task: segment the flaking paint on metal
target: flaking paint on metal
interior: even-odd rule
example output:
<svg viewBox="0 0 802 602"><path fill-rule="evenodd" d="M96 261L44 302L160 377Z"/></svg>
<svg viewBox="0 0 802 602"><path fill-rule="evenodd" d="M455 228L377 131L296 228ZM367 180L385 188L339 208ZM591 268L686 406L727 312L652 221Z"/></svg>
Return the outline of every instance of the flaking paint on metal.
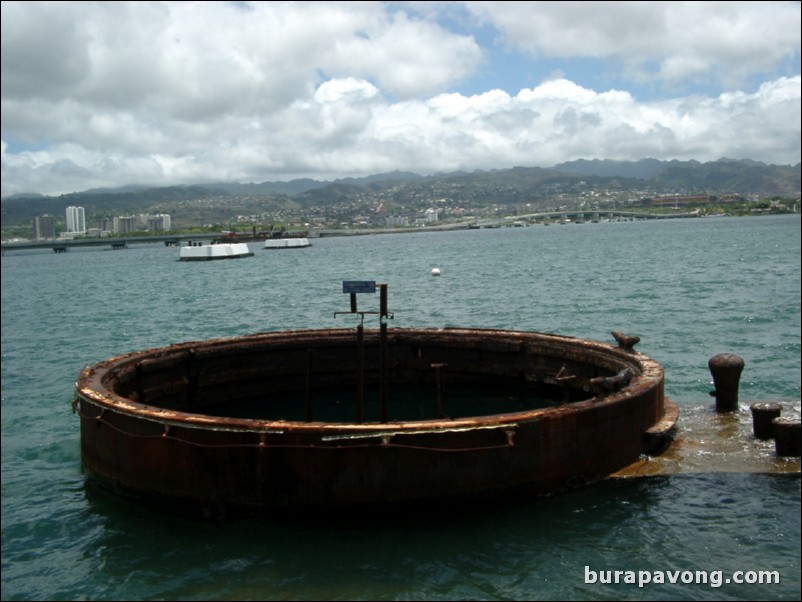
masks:
<svg viewBox="0 0 802 602"><path fill-rule="evenodd" d="M557 407L519 413L444 420L377 423L310 423L217 417L156 408L111 394L104 395L98 390L113 389L117 380L123 374L130 375L131 367L121 365L148 357L147 371L158 370L159 358L175 358L176 353L184 353L193 360L215 357L215 346L225 347L226 355L246 354L268 342L297 348L300 341L312 337L317 345L338 347L349 334L340 331L299 331L294 333L256 335L247 340L224 340L178 344L166 348L124 355L83 371L77 385L78 395L100 407L118 412L128 420L142 419L164 426L163 443L139 441L151 463L179 460L183 463L194 463L191 445L221 446L231 437L260 436L259 441L241 440L237 457L245 462L231 469L247 480L257 473L261 482L275 474L277 460L288 464L270 486L291 488L286 476L294 470L303 471L299 458L322 463L317 470L346 471L339 475L328 474L342 488L340 501L359 501L359 480L350 473L360 465L373 480L384 483L388 476L381 471L397 471L402 468L383 463L391 449L395 458L406 446L394 444L395 437L430 439L437 436L442 451L459 444L461 437L480 435L480 431L500 431L500 437L489 447L475 450L469 461L477 479L497 488L500 484L493 480L498 463L482 464L485 453L495 457L501 450L514 448L506 429L514 428L519 431L517 446L530 455L516 462L532 462L540 472L532 482L559 480L561 462L565 462L572 431L577 432L579 418L633 396L638 397L657 387L662 402L662 370L655 362L638 354L618 352L605 347L605 353L626 363L638 365L638 372L627 387L615 393ZM598 345L569 337L500 331L450 330L427 334L430 347L458 342L464 346L476 346L494 353L529 353L538 346L555 344L563 356L577 362L587 361L586 354L598 349ZM168 496L195 489L191 483L173 487L169 478L149 484ZM366 454L355 454L352 446L336 446L338 438L346 442L360 438L373 441ZM103 451L93 448L89 432L84 444L82 419L82 444L89 463L104 461L92 455ZM508 485L519 484L526 469L517 464L507 466L511 480ZM405 451L414 459L407 470L419 470L422 466L419 454L428 455L438 450ZM337 469L336 458L327 460L330 453L347 454L354 466ZM124 474L110 476L132 488L143 487L143 483ZM254 493L228 491L234 503L250 503L238 496L248 497ZM415 336L419 331L393 332L398 341ZM508 337L512 343L487 344L487 337ZM244 487L243 483L227 485L221 481L218 496L226 497L225 487ZM284 437L290 448L275 447L274 437ZM566 474L567 479L589 471L577 464L575 473ZM169 443L173 458L164 457L164 443ZM462 464L439 460L458 472ZM278 497L260 498L262 504L277 503ZM309 503L315 500L299 492L299 502ZM404 490L388 493L387 497L404 497ZM260 455L253 459L248 449L258 449ZM222 456L212 460L215 465L223 461ZM613 442L619 433L609 432ZM308 456L328 450L324 456ZM532 343L533 336L540 337L537 343ZM95 465L96 470L102 473L105 469ZM220 471L211 465L207 470ZM556 437L554 446L548 442Z"/></svg>

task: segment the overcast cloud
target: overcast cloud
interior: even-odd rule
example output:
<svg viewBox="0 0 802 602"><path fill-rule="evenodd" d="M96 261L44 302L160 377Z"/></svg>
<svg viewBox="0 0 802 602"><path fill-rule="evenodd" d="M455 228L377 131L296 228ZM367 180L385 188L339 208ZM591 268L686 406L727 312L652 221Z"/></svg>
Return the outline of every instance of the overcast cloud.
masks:
<svg viewBox="0 0 802 602"><path fill-rule="evenodd" d="M646 158L710 161L725 157L786 165L800 162L800 2L35 2L2 2L2 195L24 192L60 194L104 186L185 184L218 181L288 180L301 177L331 180L401 169L426 174L445 171L552 165L581 158L636 160Z"/></svg>

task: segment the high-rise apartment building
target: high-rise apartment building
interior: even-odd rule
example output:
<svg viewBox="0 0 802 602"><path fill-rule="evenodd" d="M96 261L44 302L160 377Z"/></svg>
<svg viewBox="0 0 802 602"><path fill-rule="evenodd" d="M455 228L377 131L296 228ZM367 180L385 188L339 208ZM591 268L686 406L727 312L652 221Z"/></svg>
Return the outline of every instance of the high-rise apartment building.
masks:
<svg viewBox="0 0 802 602"><path fill-rule="evenodd" d="M67 232L84 234L86 231L85 212L83 207L77 207L71 206L66 209Z"/></svg>
<svg viewBox="0 0 802 602"><path fill-rule="evenodd" d="M132 216L126 217L113 217L113 232L116 234L124 234L136 232L137 218Z"/></svg>
<svg viewBox="0 0 802 602"><path fill-rule="evenodd" d="M53 216L47 215L35 217L33 221L33 236L35 240L51 239L55 239L55 220Z"/></svg>

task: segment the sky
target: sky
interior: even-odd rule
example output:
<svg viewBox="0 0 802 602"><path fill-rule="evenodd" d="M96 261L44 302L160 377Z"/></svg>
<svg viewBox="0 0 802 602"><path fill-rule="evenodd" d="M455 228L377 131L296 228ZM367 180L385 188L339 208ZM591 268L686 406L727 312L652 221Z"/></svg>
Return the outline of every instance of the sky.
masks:
<svg viewBox="0 0 802 602"><path fill-rule="evenodd" d="M2 196L26 192L56 195L102 187L187 185L208 182L254 182L357 177L400 170L426 175L443 172L551 166L580 159L714 161L721 158L754 160L776 165L797 165L801 151L800 1L775 2L500 2L34 2L2 1Z"/></svg>

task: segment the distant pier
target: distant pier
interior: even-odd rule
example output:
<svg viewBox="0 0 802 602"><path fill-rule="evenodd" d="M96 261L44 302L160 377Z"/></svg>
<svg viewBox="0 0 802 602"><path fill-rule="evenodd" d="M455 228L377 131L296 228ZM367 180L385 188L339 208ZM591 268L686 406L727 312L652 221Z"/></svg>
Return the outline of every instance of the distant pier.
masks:
<svg viewBox="0 0 802 602"><path fill-rule="evenodd" d="M133 245L162 243L168 246L178 246L187 241L202 241L209 242L219 235L216 233L196 234L167 234L151 236L108 237L73 239L74 240L53 239L18 242L3 242L1 246L3 255L10 251L46 250L51 249L57 253L65 253L72 249L77 249L95 247L105 247L116 250L126 249Z"/></svg>

